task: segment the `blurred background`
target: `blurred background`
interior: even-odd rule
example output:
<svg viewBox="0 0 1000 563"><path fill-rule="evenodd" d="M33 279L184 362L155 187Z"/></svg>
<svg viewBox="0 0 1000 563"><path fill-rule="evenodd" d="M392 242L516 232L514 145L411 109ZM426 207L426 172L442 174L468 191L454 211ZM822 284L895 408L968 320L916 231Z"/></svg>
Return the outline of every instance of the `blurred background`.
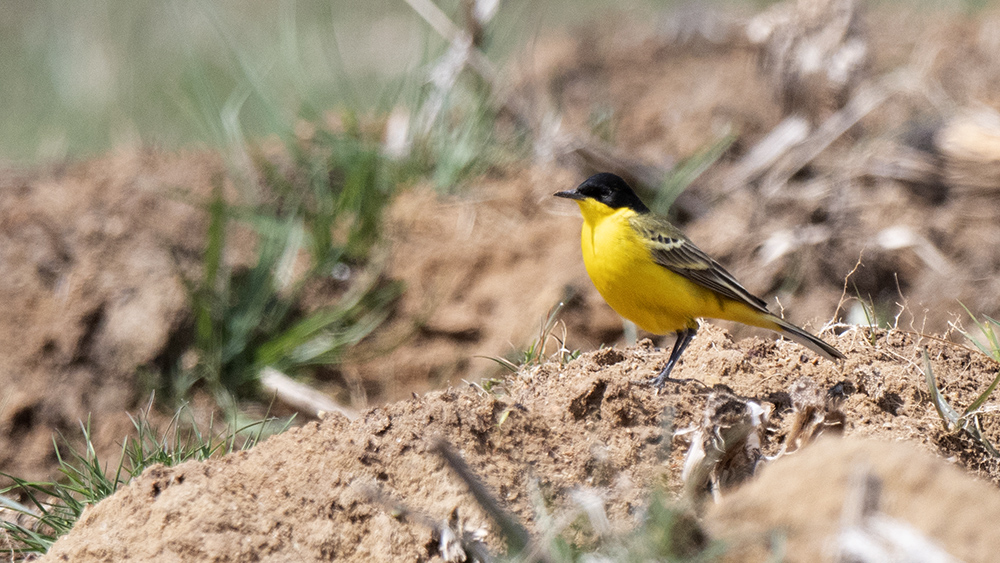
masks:
<svg viewBox="0 0 1000 563"><path fill-rule="evenodd" d="M623 175L654 210L669 215L693 240L790 321L831 337L855 326L876 352L883 338L954 340L963 367L979 352L1000 359L1000 354L1000 139L1000 5L984 1L788 0L784 2L439 0L166 0L7 0L0 21L0 472L0 488L15 478L85 480L69 489L42 482L0 494L0 525L38 520L30 495L65 497L50 539L23 527L14 544L40 554L92 504L153 463L173 464L251 446L263 436L335 411L352 418L372 407L450 386L471 385L482 393L502 393L509 374L553 361L564 367L581 353L650 337L658 347L671 342L624 325L595 292L580 262L578 209L551 196L602 170ZM868 370L869 390L928 413L927 399ZM726 324L733 338L762 337L758 359L775 353L774 336ZM101 481L120 459L114 483ZM916 368L918 356L898 361Z"/></svg>
<svg viewBox="0 0 1000 563"><path fill-rule="evenodd" d="M52 0L6 2L0 28L0 65L5 69L0 91L4 106L0 124L0 159L20 164L97 154L116 146L150 144L170 149L196 142L216 145L243 134L256 139L279 129L274 120L289 120L326 111L387 112L399 103L412 103L427 79L428 64L445 50L446 42L404 1L359 2L310 0L201 2L194 0L149 1L105 0L72 5ZM612 8L611 4L557 0L542 3L514 0L499 10L484 49L497 63L529 45L542 31L572 27ZM657 12L665 2L631 2L627 6L615 3L613 10L640 20ZM457 0L440 3L445 14L459 15Z"/></svg>

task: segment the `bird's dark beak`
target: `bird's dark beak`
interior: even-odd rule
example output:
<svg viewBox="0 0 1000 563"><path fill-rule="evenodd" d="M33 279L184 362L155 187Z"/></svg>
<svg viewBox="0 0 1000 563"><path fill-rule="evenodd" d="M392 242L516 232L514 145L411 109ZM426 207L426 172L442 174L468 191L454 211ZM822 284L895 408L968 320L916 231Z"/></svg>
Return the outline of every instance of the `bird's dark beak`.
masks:
<svg viewBox="0 0 1000 563"><path fill-rule="evenodd" d="M563 191L557 192L553 194L555 197L559 197L576 200L582 200L587 198L575 190L573 191Z"/></svg>

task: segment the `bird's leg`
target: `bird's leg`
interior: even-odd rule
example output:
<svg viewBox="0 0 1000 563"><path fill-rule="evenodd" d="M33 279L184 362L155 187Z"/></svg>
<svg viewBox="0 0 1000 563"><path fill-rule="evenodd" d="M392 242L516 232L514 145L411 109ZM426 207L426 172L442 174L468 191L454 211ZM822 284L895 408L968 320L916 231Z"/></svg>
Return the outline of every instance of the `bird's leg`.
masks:
<svg viewBox="0 0 1000 563"><path fill-rule="evenodd" d="M650 380L650 385L658 389L662 388L666 382L679 383L685 383L691 381L690 379L680 379L670 378L669 375L680 357L697 332L697 328L689 328L676 332L676 340L666 365L654 379Z"/></svg>

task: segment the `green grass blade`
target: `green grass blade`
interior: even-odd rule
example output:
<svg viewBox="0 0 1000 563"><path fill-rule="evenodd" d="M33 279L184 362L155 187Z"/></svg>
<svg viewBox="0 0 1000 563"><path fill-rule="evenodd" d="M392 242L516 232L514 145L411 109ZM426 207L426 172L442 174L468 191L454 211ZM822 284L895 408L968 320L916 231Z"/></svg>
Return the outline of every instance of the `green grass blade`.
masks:
<svg viewBox="0 0 1000 563"><path fill-rule="evenodd" d="M667 214L679 195L685 190L700 176L721 158L739 137L732 134L727 134L699 152L677 164L665 177L653 201L652 209L662 214Z"/></svg>
<svg viewBox="0 0 1000 563"><path fill-rule="evenodd" d="M498 357L477 355L473 357L483 358L494 362L513 373L519 372L519 367L512 362L504 358Z"/></svg>
<svg viewBox="0 0 1000 563"><path fill-rule="evenodd" d="M982 432L982 430L978 416L972 416L971 424L967 424L964 430L976 441L992 456L995 458L1000 458L1000 453L985 436Z"/></svg>
<svg viewBox="0 0 1000 563"><path fill-rule="evenodd" d="M923 360L925 380L927 384L932 403L935 407L947 431L952 431L961 426L958 413L941 394L936 382L932 369L926 347L921 350Z"/></svg>
<svg viewBox="0 0 1000 563"><path fill-rule="evenodd" d="M978 410L992 394L1000 382L1000 371L999 371L985 391L978 396L977 399L968 406L963 413L962 418L966 417L972 413L977 412Z"/></svg>
<svg viewBox="0 0 1000 563"><path fill-rule="evenodd" d="M985 343L975 338L966 331L959 329L959 331L981 351L985 355L1000 363L1000 340L992 326L1000 326L997 321L987 316L987 323L980 322L963 303L959 302L960 306L965 310L973 322L979 330L987 339Z"/></svg>

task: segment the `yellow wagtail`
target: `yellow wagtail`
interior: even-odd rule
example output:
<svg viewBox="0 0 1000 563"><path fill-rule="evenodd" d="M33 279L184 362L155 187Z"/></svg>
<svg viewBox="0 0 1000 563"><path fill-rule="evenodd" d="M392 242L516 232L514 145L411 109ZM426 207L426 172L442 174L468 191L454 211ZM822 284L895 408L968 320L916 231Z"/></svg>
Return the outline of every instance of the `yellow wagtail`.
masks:
<svg viewBox="0 0 1000 563"><path fill-rule="evenodd" d="M581 238L584 264L592 281L604 299L614 310L646 331L656 334L676 333L676 340L667 363L651 384L659 388L667 381L677 381L668 376L698 329L697 318L724 319L776 331L832 360L843 359L843 354L819 338L770 313L765 302L748 291L718 263L698 248L666 219L651 212L622 178L610 173L600 173L589 178L572 191L561 191L553 195L576 200L584 219Z"/></svg>

